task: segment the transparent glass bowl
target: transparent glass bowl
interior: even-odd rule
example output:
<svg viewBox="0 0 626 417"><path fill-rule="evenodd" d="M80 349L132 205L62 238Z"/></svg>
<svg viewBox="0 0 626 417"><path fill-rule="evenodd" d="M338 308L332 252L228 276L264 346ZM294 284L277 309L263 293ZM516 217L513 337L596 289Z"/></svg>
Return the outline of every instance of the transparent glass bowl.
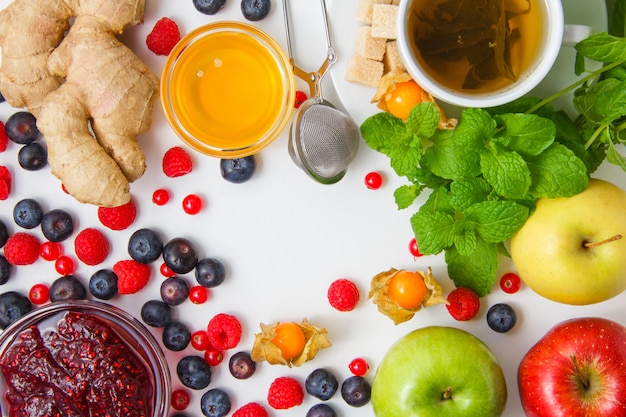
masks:
<svg viewBox="0 0 626 417"><path fill-rule="evenodd" d="M288 58L276 41L263 31L248 24L231 21L221 21L200 27L182 38L169 55L164 67L161 79L161 100L167 121L179 137L187 144L201 153L221 158L237 158L255 154L269 145L283 132L292 115L295 96L295 83L292 66Z"/></svg>
<svg viewBox="0 0 626 417"><path fill-rule="evenodd" d="M165 356L157 341L143 324L126 312L114 306L98 301L69 301L49 304L35 309L8 326L0 335L0 360L4 359L10 346L18 339L19 335L34 326L38 327L42 333L46 330L56 330L57 323L69 312L75 312L82 313L97 317L117 333L141 361L149 374L148 377L153 386L152 409L151 417L164 417L168 415L171 390L171 377ZM2 409L2 417L9 417L6 395L7 385L4 379L4 374L0 371L0 405Z"/></svg>

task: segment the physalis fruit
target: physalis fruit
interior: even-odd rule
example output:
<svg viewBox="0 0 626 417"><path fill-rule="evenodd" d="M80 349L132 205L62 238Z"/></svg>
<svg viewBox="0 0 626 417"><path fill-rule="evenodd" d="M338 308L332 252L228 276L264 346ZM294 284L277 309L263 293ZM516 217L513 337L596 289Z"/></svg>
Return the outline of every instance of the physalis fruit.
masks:
<svg viewBox="0 0 626 417"><path fill-rule="evenodd" d="M314 326L305 318L301 323L289 322L280 322L270 325L260 323L261 333L256 334L251 354L252 360L256 362L265 361L271 364L278 364L290 366L300 366L306 362L313 359L319 350L332 346L327 336L327 332L325 328L319 328Z"/></svg>
<svg viewBox="0 0 626 417"><path fill-rule="evenodd" d="M380 312L393 320L396 325L409 320L422 308L437 304L446 304L447 300L443 295L442 288L432 275L430 266L426 273L418 271L397 270L393 268L385 272L377 274L372 280L368 297L376 304Z"/></svg>

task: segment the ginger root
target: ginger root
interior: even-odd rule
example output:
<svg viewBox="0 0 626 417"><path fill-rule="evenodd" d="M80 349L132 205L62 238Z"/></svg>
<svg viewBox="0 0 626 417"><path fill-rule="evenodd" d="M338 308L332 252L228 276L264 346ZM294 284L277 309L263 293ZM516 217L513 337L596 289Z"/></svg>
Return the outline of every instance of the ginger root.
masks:
<svg viewBox="0 0 626 417"><path fill-rule="evenodd" d="M129 48L116 38L127 26L139 23L143 20L144 0L53 0L50 7L41 14L41 5L31 0L16 0L0 14L0 45L2 49L2 60L0 68L0 90L12 106L26 106L37 118L38 127L45 137L52 174L60 179L68 192L79 201L100 206L117 206L130 201L130 183L143 175L147 164L136 137L150 129L154 104L158 94L158 79ZM16 64L26 59L34 51L46 59L39 57L27 76L15 76L25 68ZM37 45L44 32L55 32L45 48ZM20 49L21 53L9 58L12 50ZM25 26L21 12L29 18ZM67 22L71 17L76 18L70 27ZM20 47L9 42L22 42ZM23 30L27 33L14 34Z"/></svg>

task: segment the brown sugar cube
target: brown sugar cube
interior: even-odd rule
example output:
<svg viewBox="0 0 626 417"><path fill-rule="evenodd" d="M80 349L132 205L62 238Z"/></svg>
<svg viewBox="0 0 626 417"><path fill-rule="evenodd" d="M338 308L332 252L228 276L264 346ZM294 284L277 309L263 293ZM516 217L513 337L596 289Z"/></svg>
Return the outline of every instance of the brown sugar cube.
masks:
<svg viewBox="0 0 626 417"><path fill-rule="evenodd" d="M365 86L377 88L384 71L384 66L382 62L356 55L354 55L349 61L345 76L346 81L360 84Z"/></svg>
<svg viewBox="0 0 626 417"><path fill-rule="evenodd" d="M389 4L376 4L373 6L372 23L372 36L387 39L396 39L396 22L398 11L398 6Z"/></svg>
<svg viewBox="0 0 626 417"><path fill-rule="evenodd" d="M361 22L367 25L371 25L372 21L373 9L374 4L390 4L392 0L360 0L357 7L356 16L357 21Z"/></svg>
<svg viewBox="0 0 626 417"><path fill-rule="evenodd" d="M357 37L355 49L355 54L378 61L382 61L385 54L387 41L382 38L373 38L371 35L371 26L360 26L357 30Z"/></svg>
<svg viewBox="0 0 626 417"><path fill-rule="evenodd" d="M386 49L383 61L385 68L385 72L389 72L395 70L404 71L405 69L404 63L402 62L397 44L395 40L386 42Z"/></svg>

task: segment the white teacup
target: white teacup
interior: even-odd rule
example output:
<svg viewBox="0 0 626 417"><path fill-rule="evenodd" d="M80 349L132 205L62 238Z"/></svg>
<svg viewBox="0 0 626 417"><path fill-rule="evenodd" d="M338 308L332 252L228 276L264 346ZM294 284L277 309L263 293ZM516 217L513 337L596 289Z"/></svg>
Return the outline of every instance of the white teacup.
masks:
<svg viewBox="0 0 626 417"><path fill-rule="evenodd" d="M497 87L462 88L463 76L452 77L457 85L447 85L442 74L456 70L465 71L466 64L456 61L447 62L439 58L436 70L425 62L420 53L414 35L415 28L422 24L416 21L413 6L423 4L435 4L440 2L433 0L400 0L397 25L397 42L402 60L409 73L422 87L436 98L453 105L465 107L489 107L508 103L528 93L544 79L552 67L559 53L561 46L572 46L591 34L591 28L587 26L565 24L561 0L528 0L533 12L542 17L523 16L527 18L532 18L547 26L540 30L530 30L522 24L519 29L520 38L510 49L512 56L520 63L516 73L513 65L516 80L503 79ZM526 53L525 47L536 50L533 57L529 59L530 54ZM536 37L531 46L526 40ZM516 25L518 21L510 20L511 27ZM518 0L523 5L526 0ZM438 57L447 56L445 52ZM513 48L520 48L515 52Z"/></svg>

